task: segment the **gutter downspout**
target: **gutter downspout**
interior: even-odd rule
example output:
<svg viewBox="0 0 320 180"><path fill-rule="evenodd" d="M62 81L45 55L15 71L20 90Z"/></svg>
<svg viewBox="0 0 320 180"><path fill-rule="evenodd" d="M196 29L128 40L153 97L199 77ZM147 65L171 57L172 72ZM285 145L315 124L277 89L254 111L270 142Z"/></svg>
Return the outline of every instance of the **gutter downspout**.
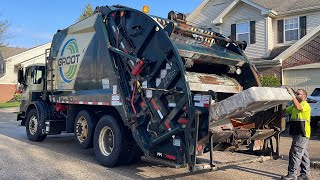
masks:
<svg viewBox="0 0 320 180"><path fill-rule="evenodd" d="M266 57L270 55L269 52L269 46L268 41L269 43L269 37L268 36L269 34L268 29L269 31L268 26L269 28L268 19L268 15L265 19L266 26L265 27L265 53Z"/></svg>
<svg viewBox="0 0 320 180"><path fill-rule="evenodd" d="M282 59L279 59L281 66L281 84L284 85L283 82L284 84L284 75L283 70Z"/></svg>

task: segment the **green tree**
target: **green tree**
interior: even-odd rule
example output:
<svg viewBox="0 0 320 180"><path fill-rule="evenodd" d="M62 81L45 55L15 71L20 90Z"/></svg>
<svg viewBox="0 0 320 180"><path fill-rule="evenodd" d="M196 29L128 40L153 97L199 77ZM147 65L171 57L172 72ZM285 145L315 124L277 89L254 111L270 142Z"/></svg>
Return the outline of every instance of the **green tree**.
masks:
<svg viewBox="0 0 320 180"><path fill-rule="evenodd" d="M85 7L82 13L78 19L76 20L79 21L80 21L92 15L94 11L93 10L92 6L88 3Z"/></svg>
<svg viewBox="0 0 320 180"><path fill-rule="evenodd" d="M280 81L277 77L269 75L263 75L265 76L260 76L261 85L265 87L274 87L279 86L281 85Z"/></svg>
<svg viewBox="0 0 320 180"><path fill-rule="evenodd" d="M0 20L0 48L1 48L6 45L4 41L6 41L4 40L8 38L7 30L8 32L8 21L4 21Z"/></svg>

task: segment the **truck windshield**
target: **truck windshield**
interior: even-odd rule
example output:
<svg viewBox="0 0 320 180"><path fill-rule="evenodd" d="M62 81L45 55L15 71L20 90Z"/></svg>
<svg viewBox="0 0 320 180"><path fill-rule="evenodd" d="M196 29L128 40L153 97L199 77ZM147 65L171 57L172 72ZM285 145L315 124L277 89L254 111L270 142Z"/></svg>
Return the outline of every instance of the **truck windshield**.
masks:
<svg viewBox="0 0 320 180"><path fill-rule="evenodd" d="M312 93L311 96L320 96L320 88L316 88Z"/></svg>

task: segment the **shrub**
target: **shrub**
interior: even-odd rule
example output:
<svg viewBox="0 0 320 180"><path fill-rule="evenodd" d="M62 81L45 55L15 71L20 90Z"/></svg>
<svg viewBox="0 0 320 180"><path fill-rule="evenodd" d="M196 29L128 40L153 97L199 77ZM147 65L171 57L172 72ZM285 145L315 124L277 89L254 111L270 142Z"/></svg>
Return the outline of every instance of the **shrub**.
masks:
<svg viewBox="0 0 320 180"><path fill-rule="evenodd" d="M21 97L21 94L16 93L15 95L14 93L14 100L16 101L20 101Z"/></svg>
<svg viewBox="0 0 320 180"><path fill-rule="evenodd" d="M281 86L280 80L277 77L269 75L263 75L265 76L260 76L261 85L265 87L272 87Z"/></svg>

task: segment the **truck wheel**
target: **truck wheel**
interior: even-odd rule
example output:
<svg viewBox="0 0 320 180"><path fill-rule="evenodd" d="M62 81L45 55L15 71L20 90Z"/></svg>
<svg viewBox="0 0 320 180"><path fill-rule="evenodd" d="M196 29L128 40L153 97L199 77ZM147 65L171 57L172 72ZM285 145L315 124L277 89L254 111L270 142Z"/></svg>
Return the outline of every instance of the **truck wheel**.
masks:
<svg viewBox="0 0 320 180"><path fill-rule="evenodd" d="M125 146L125 139L123 131L123 127L121 127L113 117L108 115L104 115L106 116L101 117L95 129L94 138L94 148L96 157L100 164L101 164L107 167L113 167L119 164L121 158L122 150Z"/></svg>
<svg viewBox="0 0 320 180"><path fill-rule="evenodd" d="M79 144L81 148L85 149L93 147L93 138L94 124L93 120L90 115L86 110L83 110L79 112L75 120L74 126L75 133L75 137L77 144Z"/></svg>
<svg viewBox="0 0 320 180"><path fill-rule="evenodd" d="M34 141L36 142L43 141L46 137L46 135L43 135L41 131L40 124L38 116L37 111L36 109L31 109L28 114L27 117L25 125L26 125L26 130L27 136L30 141Z"/></svg>

